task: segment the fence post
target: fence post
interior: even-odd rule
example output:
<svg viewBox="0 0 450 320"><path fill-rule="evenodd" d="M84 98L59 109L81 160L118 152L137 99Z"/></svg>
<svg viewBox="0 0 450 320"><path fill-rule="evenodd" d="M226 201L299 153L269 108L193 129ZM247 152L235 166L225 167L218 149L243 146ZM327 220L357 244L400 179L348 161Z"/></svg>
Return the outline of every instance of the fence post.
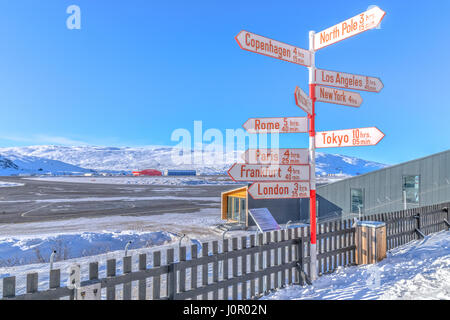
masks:
<svg viewBox="0 0 450 320"><path fill-rule="evenodd" d="M174 300L175 298L176 288L177 284L176 283L176 264L174 261L174 250L175 249L171 248L167 250L167 262L169 266L169 271L167 279L167 285L168 299L170 300Z"/></svg>

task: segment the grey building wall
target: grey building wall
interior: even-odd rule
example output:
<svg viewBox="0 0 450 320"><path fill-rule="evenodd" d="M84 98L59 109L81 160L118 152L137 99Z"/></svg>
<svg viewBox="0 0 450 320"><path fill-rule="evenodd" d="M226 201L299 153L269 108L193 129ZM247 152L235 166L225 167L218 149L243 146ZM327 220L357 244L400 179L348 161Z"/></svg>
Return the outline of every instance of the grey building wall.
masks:
<svg viewBox="0 0 450 320"><path fill-rule="evenodd" d="M281 224L287 223L289 221L303 221L309 217L305 216L306 212L301 211L299 199L262 199L256 200L249 196L248 197L248 209L257 208L268 208L277 222ZM248 219L248 225L251 226L255 225L255 223L249 214Z"/></svg>
<svg viewBox="0 0 450 320"><path fill-rule="evenodd" d="M399 210L403 209L402 178L406 175L420 175L419 188L419 205L408 204L408 208L412 207L429 205L444 202L450 200L450 149L443 152L371 172L360 176L349 178L317 188L317 194L320 195L319 204L319 217L333 216L333 214L340 215L349 215L351 210L350 188L360 188L364 190L364 214L369 214L380 213Z"/></svg>

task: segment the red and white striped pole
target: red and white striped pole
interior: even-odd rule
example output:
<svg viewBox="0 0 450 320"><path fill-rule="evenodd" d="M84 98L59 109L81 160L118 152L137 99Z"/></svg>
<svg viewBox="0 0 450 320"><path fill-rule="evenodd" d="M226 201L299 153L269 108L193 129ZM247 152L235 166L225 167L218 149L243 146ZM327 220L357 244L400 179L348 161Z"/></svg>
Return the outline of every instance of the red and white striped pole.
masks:
<svg viewBox="0 0 450 320"><path fill-rule="evenodd" d="M315 157L315 99L315 68L314 31L309 31L309 50L311 53L311 67L309 67L309 94L312 101L312 110L310 115L308 115L309 121L309 152L310 174L310 236L311 240L310 249L310 276L311 280L317 280L317 259L316 236L316 190Z"/></svg>

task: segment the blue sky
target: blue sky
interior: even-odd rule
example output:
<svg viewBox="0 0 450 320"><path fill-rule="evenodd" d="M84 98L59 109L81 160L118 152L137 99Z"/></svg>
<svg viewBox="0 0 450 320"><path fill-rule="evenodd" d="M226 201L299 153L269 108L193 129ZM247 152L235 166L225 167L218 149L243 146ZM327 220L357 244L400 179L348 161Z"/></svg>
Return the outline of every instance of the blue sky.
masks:
<svg viewBox="0 0 450 320"><path fill-rule="evenodd" d="M450 144L450 110L447 96L450 71L450 21L447 17L450 7L449 0L413 1L203 1L48 0L39 2L30 0L0 1L0 147L43 144L85 144L115 146L171 145L170 134L177 128L193 129L193 120L203 120L203 129L216 128L221 130L239 128L250 117L304 116L303 112L295 105L293 93L296 85L307 90L308 68L241 50L233 38L243 29L307 49L309 30L320 31L366 10L369 5L377 5L387 13L379 29L369 31L318 51L315 64L320 68L380 77L385 85L380 93L361 92L364 101L360 109L321 103L317 104L317 130L329 130L376 126L387 135L377 146L327 149L322 151L345 154L390 164L401 162L448 149ZM73 3L81 8L81 30L66 29L66 8ZM288 134L280 136L281 147L308 147L307 134Z"/></svg>

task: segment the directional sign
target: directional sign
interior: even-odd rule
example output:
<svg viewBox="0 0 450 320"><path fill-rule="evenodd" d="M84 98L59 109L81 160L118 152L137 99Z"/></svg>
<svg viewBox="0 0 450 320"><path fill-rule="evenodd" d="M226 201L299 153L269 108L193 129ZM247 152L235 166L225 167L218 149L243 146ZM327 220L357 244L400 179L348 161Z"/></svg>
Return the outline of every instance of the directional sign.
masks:
<svg viewBox="0 0 450 320"><path fill-rule="evenodd" d="M306 117L285 117L283 118L251 118L246 121L243 125L243 127L247 132L252 133L303 133L308 132L308 122Z"/></svg>
<svg viewBox="0 0 450 320"><path fill-rule="evenodd" d="M341 130L329 131L316 132L316 148L337 147L364 146L368 146L375 145L385 136L380 130L375 127L368 127L366 128L361 128Z"/></svg>
<svg viewBox="0 0 450 320"><path fill-rule="evenodd" d="M309 182L257 182L259 183L254 183L249 187L248 192L253 199L278 199L301 198L309 198L310 194L310 187Z"/></svg>
<svg viewBox="0 0 450 320"><path fill-rule="evenodd" d="M286 61L308 67L311 65L311 53L307 50L284 43L242 30L235 38L241 49L264 55Z"/></svg>
<svg viewBox="0 0 450 320"><path fill-rule="evenodd" d="M319 69L315 69L315 83L334 87L350 89L366 91L375 92L380 92L383 87L383 83L379 78L366 76L326 70Z"/></svg>
<svg viewBox="0 0 450 320"><path fill-rule="evenodd" d="M245 164L235 163L228 171L228 175L235 181L309 181L310 173L310 169L309 165L271 165Z"/></svg>
<svg viewBox="0 0 450 320"><path fill-rule="evenodd" d="M385 15L385 12L376 6L360 14L322 31L314 35L314 50L318 50L332 44L356 35L363 32L377 27Z"/></svg>
<svg viewBox="0 0 450 320"><path fill-rule="evenodd" d="M312 114L312 102L310 98L308 96L301 88L297 87L295 89L295 97L296 105L302 109L304 111L309 114Z"/></svg>
<svg viewBox="0 0 450 320"><path fill-rule="evenodd" d="M291 148L290 149L284 148L278 149L249 149L241 155L244 161L249 164L298 164L296 165L305 164L309 164L308 157L309 149Z"/></svg>
<svg viewBox="0 0 450 320"><path fill-rule="evenodd" d="M360 93L347 91L331 88L320 86L315 86L315 96L317 101L336 104L355 107L359 107L363 101Z"/></svg>

